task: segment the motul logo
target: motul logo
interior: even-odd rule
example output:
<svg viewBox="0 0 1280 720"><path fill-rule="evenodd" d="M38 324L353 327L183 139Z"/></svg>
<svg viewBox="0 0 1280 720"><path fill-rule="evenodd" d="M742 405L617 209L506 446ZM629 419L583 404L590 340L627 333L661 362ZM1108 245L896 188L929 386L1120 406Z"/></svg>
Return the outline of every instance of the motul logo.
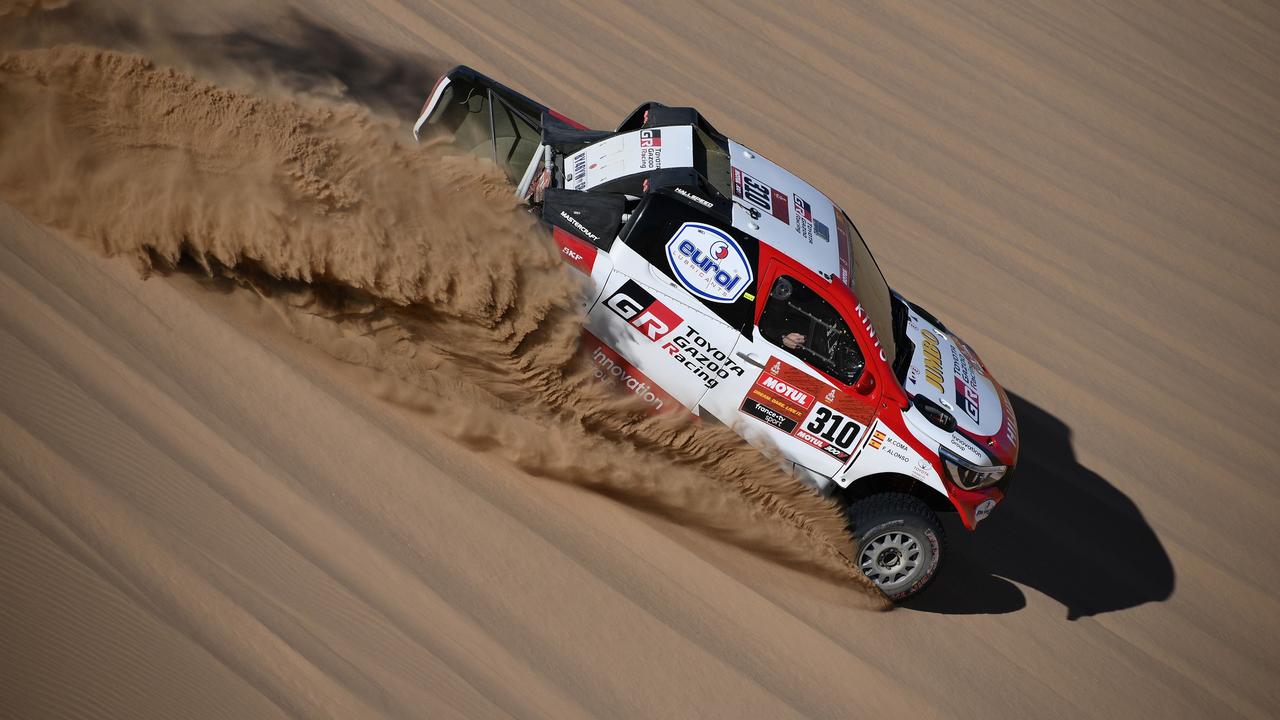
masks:
<svg viewBox="0 0 1280 720"><path fill-rule="evenodd" d="M808 406L812 397L807 393L791 386L788 384L774 377L765 377L761 383L761 386L776 394L786 398L802 406Z"/></svg>

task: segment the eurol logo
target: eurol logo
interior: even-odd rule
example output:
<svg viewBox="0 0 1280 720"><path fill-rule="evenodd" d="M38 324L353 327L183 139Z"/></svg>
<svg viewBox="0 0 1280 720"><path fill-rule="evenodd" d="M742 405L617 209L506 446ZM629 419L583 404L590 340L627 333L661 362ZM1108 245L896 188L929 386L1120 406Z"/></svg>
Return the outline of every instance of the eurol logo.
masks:
<svg viewBox="0 0 1280 720"><path fill-rule="evenodd" d="M736 240L720 229L701 223L688 222L682 225L665 247L670 266L677 280L693 294L707 301L719 303L732 303L739 299L753 281L753 275L748 259Z"/></svg>

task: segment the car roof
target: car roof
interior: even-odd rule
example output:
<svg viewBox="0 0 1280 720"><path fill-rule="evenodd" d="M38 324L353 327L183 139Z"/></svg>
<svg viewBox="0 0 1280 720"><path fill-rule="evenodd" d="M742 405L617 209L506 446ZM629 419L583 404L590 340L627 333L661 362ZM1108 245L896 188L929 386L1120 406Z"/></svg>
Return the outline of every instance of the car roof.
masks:
<svg viewBox="0 0 1280 720"><path fill-rule="evenodd" d="M850 272L846 232L840 211L831 200L808 183L730 138L732 201L732 226L764 242L824 278L848 281Z"/></svg>
<svg viewBox="0 0 1280 720"><path fill-rule="evenodd" d="M567 130L568 145L575 137L583 140L567 153L564 165L566 190L642 195L666 190L705 207L736 229L754 237L824 278L849 281L848 245L843 214L830 199L807 182L736 141L718 134L691 108L667 108L653 103L641 107L613 133ZM695 167L698 155L697 132L709 134L729 150L728 186L717 186L703 174L707 169ZM670 123L678 118L686 122Z"/></svg>

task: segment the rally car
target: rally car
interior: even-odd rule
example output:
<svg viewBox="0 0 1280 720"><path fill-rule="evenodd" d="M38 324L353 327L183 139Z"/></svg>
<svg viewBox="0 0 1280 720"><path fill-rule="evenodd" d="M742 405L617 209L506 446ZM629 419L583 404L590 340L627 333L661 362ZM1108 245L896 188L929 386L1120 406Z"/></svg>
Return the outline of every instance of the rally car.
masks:
<svg viewBox="0 0 1280 720"><path fill-rule="evenodd" d="M1007 396L972 349L927 312L890 289L857 229L842 209L809 184L712 127L695 109L648 102L638 107L613 131L591 130L464 66L440 78L413 128L419 141L446 135L453 146L491 160L506 172L519 196L549 224L567 262L588 278L583 346L598 379L633 394L657 412L686 412L730 426L753 445L775 448L801 479L843 504L855 535L854 561L892 600L919 593L936 574L946 548L938 513L953 511L972 530L1004 499L1018 452L1018 428Z"/></svg>

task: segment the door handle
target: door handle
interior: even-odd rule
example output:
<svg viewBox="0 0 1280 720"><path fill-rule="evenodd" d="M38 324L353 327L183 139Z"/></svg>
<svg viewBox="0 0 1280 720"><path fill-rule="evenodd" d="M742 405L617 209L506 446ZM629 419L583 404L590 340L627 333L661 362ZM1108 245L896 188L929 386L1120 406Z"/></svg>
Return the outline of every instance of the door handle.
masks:
<svg viewBox="0 0 1280 720"><path fill-rule="evenodd" d="M764 368L764 362L756 353L745 353L740 351L735 354L748 363L760 368Z"/></svg>

